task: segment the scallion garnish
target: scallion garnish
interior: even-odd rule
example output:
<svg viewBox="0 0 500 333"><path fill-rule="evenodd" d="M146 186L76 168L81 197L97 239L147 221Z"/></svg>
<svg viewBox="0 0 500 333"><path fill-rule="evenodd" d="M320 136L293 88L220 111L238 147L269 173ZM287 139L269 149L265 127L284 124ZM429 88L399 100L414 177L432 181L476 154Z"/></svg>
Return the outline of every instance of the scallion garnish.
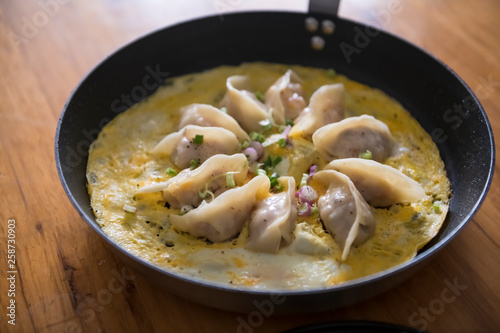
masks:
<svg viewBox="0 0 500 333"><path fill-rule="evenodd" d="M359 156L359 158L368 159L366 160L371 160L372 158L372 152L370 150L366 150L366 152L361 153Z"/></svg>
<svg viewBox="0 0 500 333"><path fill-rule="evenodd" d="M272 123L270 119L264 119L266 120L259 121L259 125L263 126L262 131L269 131L272 127Z"/></svg>
<svg viewBox="0 0 500 333"><path fill-rule="evenodd" d="M264 162L263 165L263 169L267 171L269 169L273 167L273 162L270 155L269 154L267 158Z"/></svg>
<svg viewBox="0 0 500 333"><path fill-rule="evenodd" d="M229 188L234 188L236 186L234 178L234 175L231 173L227 173L226 176L226 187Z"/></svg>
<svg viewBox="0 0 500 333"><path fill-rule="evenodd" d="M264 135L261 134L256 132L251 132L249 135L249 136L251 139L251 140L260 142L260 143L264 142L265 138Z"/></svg>
<svg viewBox="0 0 500 333"><path fill-rule="evenodd" d="M441 202L439 201L437 201L433 203L433 209L435 213L440 213L441 206Z"/></svg>
<svg viewBox="0 0 500 333"><path fill-rule="evenodd" d="M136 213L137 209L136 207L126 204L124 204L123 208L125 212L131 213L134 214Z"/></svg>
<svg viewBox="0 0 500 333"><path fill-rule="evenodd" d="M199 195L201 197L199 198L206 199L209 194L212 198L212 200L215 199L215 196L213 192L207 189L203 192L199 191Z"/></svg>
<svg viewBox="0 0 500 333"><path fill-rule="evenodd" d="M199 166L200 164L200 160L198 159L194 159L190 160L190 169L192 170Z"/></svg>
<svg viewBox="0 0 500 333"><path fill-rule="evenodd" d="M274 173L270 176L269 175L270 183L270 187L273 188L278 185L278 175L276 172Z"/></svg>
<svg viewBox="0 0 500 333"><path fill-rule="evenodd" d="M274 167L282 161L282 157L280 156L276 156L273 160L272 164L273 166Z"/></svg>
<svg viewBox="0 0 500 333"><path fill-rule="evenodd" d="M304 172L300 183L300 188L301 188L306 185L307 185L307 181L309 177L309 175L305 173Z"/></svg>
<svg viewBox="0 0 500 333"><path fill-rule="evenodd" d="M311 215L315 215L315 214L319 213L319 208L315 205L317 204L313 204L311 207Z"/></svg>
<svg viewBox="0 0 500 333"><path fill-rule="evenodd" d="M286 140L283 138L282 138L278 140L278 143L279 147L284 148L286 145Z"/></svg>
<svg viewBox="0 0 500 333"><path fill-rule="evenodd" d="M284 188L283 184L279 184L276 186L276 190L279 192L282 192Z"/></svg>
<svg viewBox="0 0 500 333"><path fill-rule="evenodd" d="M204 140L204 136L202 135L196 134L192 141L195 144L202 144Z"/></svg>
<svg viewBox="0 0 500 333"><path fill-rule="evenodd" d="M249 146L249 142L248 140L244 140L241 144L241 148L244 149L248 148Z"/></svg>
<svg viewBox="0 0 500 333"><path fill-rule="evenodd" d="M333 69L331 68L326 71L326 76L331 79L333 79L336 75L336 71Z"/></svg>
<svg viewBox="0 0 500 333"><path fill-rule="evenodd" d="M293 126L294 124L293 120L289 119L286 119L285 121L285 125L289 126L287 125Z"/></svg>
<svg viewBox="0 0 500 333"><path fill-rule="evenodd" d="M255 96L259 101L264 102L264 96L260 91L256 91L258 92L255 92Z"/></svg>
<svg viewBox="0 0 500 333"><path fill-rule="evenodd" d="M166 174L172 177L176 176L179 173L174 169L169 167L169 168L166 169Z"/></svg>
<svg viewBox="0 0 500 333"><path fill-rule="evenodd" d="M272 121L268 119L264 119L264 120L259 121L259 125L262 126L262 131L266 132L270 130L273 127L273 123L270 122Z"/></svg>

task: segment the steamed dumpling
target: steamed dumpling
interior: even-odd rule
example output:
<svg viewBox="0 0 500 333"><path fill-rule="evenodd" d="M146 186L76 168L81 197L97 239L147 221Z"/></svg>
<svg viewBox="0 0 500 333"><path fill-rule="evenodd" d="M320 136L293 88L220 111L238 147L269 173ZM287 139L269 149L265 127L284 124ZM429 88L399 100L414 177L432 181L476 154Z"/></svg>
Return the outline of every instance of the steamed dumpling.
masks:
<svg viewBox="0 0 500 333"><path fill-rule="evenodd" d="M396 169L372 160L367 160L358 158L337 159L328 164L324 169L332 169L340 172L348 176L369 204L376 207L386 207L398 203L403 203L421 200L426 197L426 193L420 184Z"/></svg>
<svg viewBox="0 0 500 333"><path fill-rule="evenodd" d="M387 125L371 116L366 115L347 118L339 122L330 124L322 127L315 132L312 138L316 148L327 161L340 158L357 157L368 150L372 153L372 158L377 161L383 161L393 154L395 142Z"/></svg>
<svg viewBox="0 0 500 333"><path fill-rule="evenodd" d="M318 205L320 217L326 229L331 233L333 237L343 248L342 255L342 261L346 260L350 250L351 246L358 246L362 244L372 237L375 231L375 222L373 214L370 207L356 188L350 179L345 175L333 170L325 170L317 173L313 176L313 180L326 185L328 188L325 194L319 197L318 201Z"/></svg>
<svg viewBox="0 0 500 333"><path fill-rule="evenodd" d="M290 136L298 136L309 137L318 129L328 124L338 122L344 118L344 109L345 89L343 83L336 83L338 84L325 85L316 90L311 97L309 106L301 112L290 132Z"/></svg>
<svg viewBox="0 0 500 333"><path fill-rule="evenodd" d="M267 119L268 116L265 105L258 100L254 94L249 91L250 87L250 82L247 76L234 75L229 77L226 82L227 92L220 105L227 108L227 113L235 119L246 132L259 131L262 127L259 122Z"/></svg>
<svg viewBox="0 0 500 333"><path fill-rule="evenodd" d="M150 193L159 191L163 191L163 198L172 208L179 209L184 205L197 206L202 200L199 193L209 190L213 193L225 188L226 184L226 173L232 173L236 185L242 185L246 178L248 171L248 162L244 154L239 153L231 156L221 154L212 156L197 168L193 170L186 169L167 181L146 186L138 190L136 193Z"/></svg>
<svg viewBox="0 0 500 333"><path fill-rule="evenodd" d="M296 73L289 69L285 74L276 81L266 92L265 97L266 105L272 116L275 123L278 124L285 124L286 119L294 120L307 105L304 96L304 92L301 85L301 80Z"/></svg>
<svg viewBox="0 0 500 333"><path fill-rule="evenodd" d="M249 237L246 244L247 249L258 252L277 253L281 245L290 243L292 239L297 219L297 211L295 193L295 181L293 177L283 177L278 180L287 184L287 191L272 195L257 203L249 222Z"/></svg>
<svg viewBox="0 0 500 333"><path fill-rule="evenodd" d="M181 109L181 113L182 115L178 127L179 130L188 125L196 125L204 127L222 127L234 133L240 142L246 140L250 140L248 135L240 126L234 118L211 105L205 104L191 104Z"/></svg>
<svg viewBox="0 0 500 333"><path fill-rule="evenodd" d="M270 189L270 182L268 176L260 175L255 177L244 186L228 190L218 196L210 202L203 201L199 206L183 215L170 215L170 220L173 226L178 230L189 233L194 236L199 237L204 237L213 242L223 242L228 240L240 232L245 222L250 217L251 211L257 201L266 197Z"/></svg>
<svg viewBox="0 0 500 333"><path fill-rule="evenodd" d="M151 152L155 154L163 154L171 156L172 162L181 169L189 168L191 160L199 160L199 163L202 163L212 156L218 154L225 154L230 155L236 153L239 148L239 142L236 136L229 130L219 127L202 127L194 125L188 125L177 132L172 133L166 136ZM192 142L196 135L203 135L203 144L197 144Z"/></svg>

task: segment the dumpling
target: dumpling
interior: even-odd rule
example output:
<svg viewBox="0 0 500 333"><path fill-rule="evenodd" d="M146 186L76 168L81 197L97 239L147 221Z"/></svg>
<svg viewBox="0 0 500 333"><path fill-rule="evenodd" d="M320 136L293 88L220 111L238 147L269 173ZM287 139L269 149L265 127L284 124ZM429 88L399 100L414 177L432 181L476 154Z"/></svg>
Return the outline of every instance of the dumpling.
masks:
<svg viewBox="0 0 500 333"><path fill-rule="evenodd" d="M250 140L248 134L244 131L233 117L210 105L206 104L191 104L181 109L181 118L178 127L179 130L188 125L196 125L204 127L221 127L226 129L235 134L239 141Z"/></svg>
<svg viewBox="0 0 500 333"><path fill-rule="evenodd" d="M258 100L253 93L249 92L250 86L249 78L246 76L235 75L229 77L226 82L227 90L226 94L221 103L222 106L227 108L227 113L235 119L246 132L259 131L262 127L258 122L268 119L268 114L265 105Z"/></svg>
<svg viewBox="0 0 500 333"><path fill-rule="evenodd" d="M417 201L426 198L426 193L420 184L393 167L388 166L375 161L357 158L337 159L328 164L324 169L332 169L340 172L348 176L369 204L376 207L386 207L398 203L403 203Z"/></svg>
<svg viewBox="0 0 500 333"><path fill-rule="evenodd" d="M270 189L270 182L268 177L263 175L258 175L251 180L246 185L225 191L210 202L204 201L196 208L183 215L170 215L170 220L172 224L177 230L187 232L196 237L204 237L213 242L224 242L240 232L245 222L250 217L251 211L257 201L266 197Z"/></svg>
<svg viewBox="0 0 500 333"><path fill-rule="evenodd" d="M301 85L301 80L296 73L289 69L285 74L276 81L267 91L265 95L266 106L271 114L275 123L278 124L285 124L286 119L294 120L307 105L307 104L304 98L304 92Z"/></svg>
<svg viewBox="0 0 500 333"><path fill-rule="evenodd" d="M325 227L332 235L335 240L343 247L342 256L342 261L346 260L350 250L351 246L358 246L362 244L372 237L375 231L375 221L371 208L363 198L350 179L345 175L333 170L324 170L315 174L312 179L327 186L328 188L325 194L319 197L318 201L318 205L320 217Z"/></svg>
<svg viewBox="0 0 500 333"><path fill-rule="evenodd" d="M395 142L387 125L371 116L366 115L347 118L339 122L324 126L316 131L312 137L315 147L327 161L340 158L357 157L368 150L370 151L374 160L379 161L383 161L393 154Z"/></svg>
<svg viewBox="0 0 500 333"><path fill-rule="evenodd" d="M257 203L254 211L249 221L249 236L245 247L250 250L257 252L277 253L281 245L288 244L292 241L293 235L297 220L297 205L295 195L295 181L293 177L281 177L278 181L287 183L287 191L272 195Z"/></svg>
<svg viewBox="0 0 500 333"><path fill-rule="evenodd" d="M149 185L140 189L135 193L149 193L163 191L163 197L165 201L169 203L170 207L177 209L181 208L183 205L198 206L202 199L199 194L208 190L213 193L219 191L226 186L226 173L232 173L236 185L242 185L246 178L248 171L248 161L244 154L239 153L231 156L221 154L212 156L197 168L193 170L187 169L183 170L177 175L165 182Z"/></svg>
<svg viewBox="0 0 500 333"><path fill-rule="evenodd" d="M230 155L236 153L239 148L239 142L236 136L229 130L219 127L202 127L195 125L188 125L177 132L172 133L166 136L151 152L155 154L163 154L171 156L172 162L181 169L189 168L191 160L197 160L202 163L212 156L218 154L225 154ZM193 143L193 140L197 135L203 135L203 141L201 144Z"/></svg>
<svg viewBox="0 0 500 333"><path fill-rule="evenodd" d="M344 118L344 109L345 89L343 83L337 83L339 84L325 85L314 92L310 100L309 106L302 111L297 119L296 118L295 124L291 129L289 135L292 136L298 136L309 137L318 129L328 124L338 122Z"/></svg>

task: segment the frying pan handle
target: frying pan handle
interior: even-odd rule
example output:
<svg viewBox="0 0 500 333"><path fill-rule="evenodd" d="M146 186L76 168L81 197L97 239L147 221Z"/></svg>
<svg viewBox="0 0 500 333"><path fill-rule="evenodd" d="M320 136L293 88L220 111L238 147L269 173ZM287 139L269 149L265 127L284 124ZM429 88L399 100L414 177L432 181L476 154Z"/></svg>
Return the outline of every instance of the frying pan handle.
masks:
<svg viewBox="0 0 500 333"><path fill-rule="evenodd" d="M340 0L310 0L309 5L308 12L312 14L314 13L319 14L325 14L333 16L338 16L338 10L340 2Z"/></svg>

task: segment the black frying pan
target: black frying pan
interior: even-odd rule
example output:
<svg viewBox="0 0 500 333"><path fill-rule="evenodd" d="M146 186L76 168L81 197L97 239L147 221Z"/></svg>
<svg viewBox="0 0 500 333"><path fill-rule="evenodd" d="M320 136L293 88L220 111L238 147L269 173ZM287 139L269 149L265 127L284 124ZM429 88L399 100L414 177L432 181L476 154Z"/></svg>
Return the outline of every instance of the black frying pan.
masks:
<svg viewBox="0 0 500 333"><path fill-rule="evenodd" d="M275 313L325 310L354 303L390 289L409 277L422 267L472 219L485 197L492 178L494 166L494 139L486 114L471 90L451 69L424 51L394 36L360 24L336 17L338 1L319 1L311 0L310 13L255 12L208 17L172 26L150 34L122 48L103 61L80 82L67 101L58 124L55 143L56 160L61 182L70 200L86 222L117 251L128 264L167 290L194 301L221 309L244 312L255 310L255 303L272 305ZM156 267L147 262L128 253L107 237L95 221L89 202L85 175L89 145L104 125L126 107L150 95L165 78L208 69L222 64L233 65L253 61L261 61L329 68L346 75L352 79L383 90L403 104L431 135L437 144L452 184L453 195L448 216L440 232L413 260L383 272L353 281L337 287L304 291L269 292L220 287L207 282L180 276ZM333 35L323 35L320 30L312 33L305 29L305 19L311 16L319 20L330 19L337 25ZM312 35L320 35L326 43L322 51L311 49Z"/></svg>

